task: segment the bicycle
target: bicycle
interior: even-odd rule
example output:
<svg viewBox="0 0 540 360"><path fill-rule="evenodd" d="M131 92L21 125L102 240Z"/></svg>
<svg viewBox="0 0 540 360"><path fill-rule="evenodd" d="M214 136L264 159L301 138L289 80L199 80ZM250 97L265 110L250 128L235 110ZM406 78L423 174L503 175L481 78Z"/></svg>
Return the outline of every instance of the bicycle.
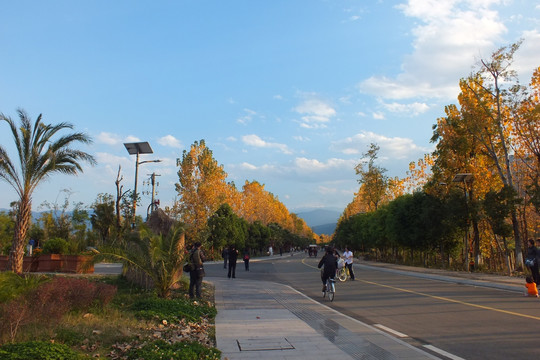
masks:
<svg viewBox="0 0 540 360"><path fill-rule="evenodd" d="M343 268L338 269L336 276L342 282L346 281L350 276L348 268L345 266L341 267Z"/></svg>
<svg viewBox="0 0 540 360"><path fill-rule="evenodd" d="M325 289L323 292L323 299L328 293L328 299L332 302L333 302L335 294L335 279L331 278L328 278L326 281Z"/></svg>

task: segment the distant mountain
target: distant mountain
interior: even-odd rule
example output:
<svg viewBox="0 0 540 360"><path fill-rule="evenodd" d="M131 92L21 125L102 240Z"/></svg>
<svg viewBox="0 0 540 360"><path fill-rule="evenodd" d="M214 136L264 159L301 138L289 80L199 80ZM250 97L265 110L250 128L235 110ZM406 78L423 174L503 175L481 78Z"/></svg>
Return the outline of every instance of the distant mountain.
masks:
<svg viewBox="0 0 540 360"><path fill-rule="evenodd" d="M342 212L337 210L321 209L317 209L313 210L305 211L295 213L301 218L305 221L307 225L311 227L316 234L324 234L329 235L333 234L339 218Z"/></svg>
<svg viewBox="0 0 540 360"><path fill-rule="evenodd" d="M311 227L314 233L318 235L332 235L334 232L336 228L337 222L335 223L320 225L315 226Z"/></svg>

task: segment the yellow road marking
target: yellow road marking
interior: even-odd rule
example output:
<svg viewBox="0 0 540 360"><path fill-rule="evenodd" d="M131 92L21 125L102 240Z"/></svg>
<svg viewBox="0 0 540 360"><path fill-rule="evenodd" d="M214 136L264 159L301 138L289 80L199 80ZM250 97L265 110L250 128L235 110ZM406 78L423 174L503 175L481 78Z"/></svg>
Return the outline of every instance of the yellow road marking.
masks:
<svg viewBox="0 0 540 360"><path fill-rule="evenodd" d="M482 309L487 310L493 311L516 316L527 318L535 320L540 320L540 317L525 314L521 314L516 312L504 310L482 305L475 304L453 299L448 298L415 291L392 286L369 281L360 279L355 280L369 284L387 288L408 293L414 294L431 298L449 302ZM305 258L301 261L305 265L312 268L317 268L304 262Z"/></svg>

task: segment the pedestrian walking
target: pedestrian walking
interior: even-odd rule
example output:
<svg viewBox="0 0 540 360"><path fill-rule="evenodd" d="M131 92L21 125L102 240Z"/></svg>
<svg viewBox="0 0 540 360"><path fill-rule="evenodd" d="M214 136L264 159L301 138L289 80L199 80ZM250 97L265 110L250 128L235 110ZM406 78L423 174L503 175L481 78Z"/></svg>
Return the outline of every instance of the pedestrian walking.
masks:
<svg viewBox="0 0 540 360"><path fill-rule="evenodd" d="M350 276L352 281L356 280L355 279L354 273L353 270L353 252L348 249L348 247L345 247L345 251L343 254L343 256L345 260L345 265L349 271Z"/></svg>
<svg viewBox="0 0 540 360"><path fill-rule="evenodd" d="M201 249L201 243L197 241L194 245L190 255L190 261L191 265L189 291L189 296L192 300L195 296L200 299L201 297L201 291L202 281L205 274L203 263L205 260L204 254Z"/></svg>
<svg viewBox="0 0 540 360"><path fill-rule="evenodd" d="M228 268L227 267L228 255L228 248L226 247L225 246L222 252L222 256L224 260L224 269Z"/></svg>
<svg viewBox="0 0 540 360"><path fill-rule="evenodd" d="M237 251L234 245L233 245L229 248L228 253L228 278L235 278L236 265L238 254L238 249Z"/></svg>
<svg viewBox="0 0 540 360"><path fill-rule="evenodd" d="M250 250L246 249L245 248L243 256L243 260L245 265L245 271L249 271L249 262L250 258L249 251Z"/></svg>
<svg viewBox="0 0 540 360"><path fill-rule="evenodd" d="M538 265L538 252L540 251L535 245L534 240L530 239L528 241L528 246L527 255L525 261L525 265L530 269L531 273L534 283L539 284L540 277Z"/></svg>

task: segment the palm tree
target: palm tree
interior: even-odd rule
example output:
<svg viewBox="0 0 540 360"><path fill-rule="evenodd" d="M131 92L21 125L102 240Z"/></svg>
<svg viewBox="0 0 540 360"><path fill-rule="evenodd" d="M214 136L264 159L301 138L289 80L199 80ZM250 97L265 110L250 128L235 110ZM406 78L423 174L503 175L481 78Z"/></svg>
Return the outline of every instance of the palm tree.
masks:
<svg viewBox="0 0 540 360"><path fill-rule="evenodd" d="M84 152L69 147L76 142L91 143L91 138L83 133L72 133L52 139L59 131L66 129L73 129L73 125L64 122L54 125L42 123L42 114L39 115L33 125L29 117L22 109L17 109L21 124L17 124L10 118L0 112L0 121L6 121L10 127L14 140L20 168L17 168L4 147L0 145L0 177L7 182L15 189L19 199L17 205L16 220L12 245L9 261L12 271L18 274L22 273L24 249L27 233L30 225L32 194L41 181L47 178L53 173L76 174L82 171L80 161L87 161L92 165L96 163L94 157Z"/></svg>
<svg viewBox="0 0 540 360"><path fill-rule="evenodd" d="M182 272L182 268L185 258L185 228L184 224L180 223L170 229L167 234L157 234L153 232L145 226L141 227L139 232L132 232L129 236L125 244L122 248L118 248L105 247L95 251L94 258L94 262L106 260L119 260L129 267L140 270L150 278L155 289L157 296L163 298L167 298L171 295L171 290L180 280Z"/></svg>

